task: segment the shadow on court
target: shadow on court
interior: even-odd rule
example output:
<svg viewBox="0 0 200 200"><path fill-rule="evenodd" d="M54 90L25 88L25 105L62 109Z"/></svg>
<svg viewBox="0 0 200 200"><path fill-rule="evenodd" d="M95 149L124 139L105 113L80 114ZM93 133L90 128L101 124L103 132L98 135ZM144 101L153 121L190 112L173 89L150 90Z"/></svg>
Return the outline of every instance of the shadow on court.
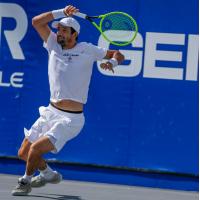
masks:
<svg viewBox="0 0 200 200"><path fill-rule="evenodd" d="M56 194L45 194L41 193L38 195L31 195L31 194L27 196L25 196L26 198L29 197L43 198L47 199L62 200L85 200L87 199L83 199L79 196L62 195Z"/></svg>

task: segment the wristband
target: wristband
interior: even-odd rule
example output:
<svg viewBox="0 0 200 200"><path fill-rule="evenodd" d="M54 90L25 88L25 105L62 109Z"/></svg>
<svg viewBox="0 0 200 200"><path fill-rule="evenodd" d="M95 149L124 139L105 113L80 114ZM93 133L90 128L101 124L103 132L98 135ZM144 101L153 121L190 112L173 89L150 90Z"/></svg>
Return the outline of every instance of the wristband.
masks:
<svg viewBox="0 0 200 200"><path fill-rule="evenodd" d="M113 67L116 67L118 64L118 62L116 58L112 58L109 60L107 61L112 64Z"/></svg>
<svg viewBox="0 0 200 200"><path fill-rule="evenodd" d="M52 14L55 20L56 19L67 17L66 16L64 12L64 9L62 8L63 9L54 10L53 9Z"/></svg>

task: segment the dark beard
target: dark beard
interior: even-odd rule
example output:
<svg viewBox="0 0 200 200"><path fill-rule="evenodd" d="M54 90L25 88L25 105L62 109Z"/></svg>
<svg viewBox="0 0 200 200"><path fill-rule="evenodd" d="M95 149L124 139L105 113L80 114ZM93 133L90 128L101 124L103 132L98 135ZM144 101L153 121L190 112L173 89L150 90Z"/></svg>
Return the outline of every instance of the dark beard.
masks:
<svg viewBox="0 0 200 200"><path fill-rule="evenodd" d="M60 44L63 49L65 46L65 40L60 36L58 36L57 39L58 44Z"/></svg>
<svg viewBox="0 0 200 200"><path fill-rule="evenodd" d="M57 43L61 45L62 49L65 47L65 41L63 40L61 40L56 42L59 42Z"/></svg>
<svg viewBox="0 0 200 200"><path fill-rule="evenodd" d="M62 39L62 40L57 39L58 44L60 44L63 49L65 46L65 40Z"/></svg>
<svg viewBox="0 0 200 200"><path fill-rule="evenodd" d="M64 49L67 45L67 44L71 43L72 39L71 41L71 37L70 39L65 39L60 36L58 36L57 39L57 43L61 45L62 49Z"/></svg>

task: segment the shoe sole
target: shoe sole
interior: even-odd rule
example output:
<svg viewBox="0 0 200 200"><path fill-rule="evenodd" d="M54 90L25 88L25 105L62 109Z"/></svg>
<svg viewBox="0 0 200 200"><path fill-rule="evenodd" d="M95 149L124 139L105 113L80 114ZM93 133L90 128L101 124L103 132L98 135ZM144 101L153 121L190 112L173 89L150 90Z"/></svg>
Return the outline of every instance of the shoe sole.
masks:
<svg viewBox="0 0 200 200"><path fill-rule="evenodd" d="M13 191L12 196L26 196L33 190L31 190L26 193L14 193Z"/></svg>
<svg viewBox="0 0 200 200"><path fill-rule="evenodd" d="M31 187L35 188L39 188L45 186L47 184L57 184L61 182L62 181L62 177L60 174L60 177L59 175L60 179L55 181L50 182L46 181L43 185L33 185L35 184L32 185L31 183Z"/></svg>

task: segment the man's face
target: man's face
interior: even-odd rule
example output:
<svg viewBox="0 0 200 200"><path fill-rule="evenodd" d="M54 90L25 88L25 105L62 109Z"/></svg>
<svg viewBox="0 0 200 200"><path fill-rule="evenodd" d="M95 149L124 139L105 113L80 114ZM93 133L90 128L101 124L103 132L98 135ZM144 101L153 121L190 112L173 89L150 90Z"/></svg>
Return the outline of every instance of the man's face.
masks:
<svg viewBox="0 0 200 200"><path fill-rule="evenodd" d="M64 47L69 43L71 42L72 38L71 32L71 28L69 27L62 26L61 24L58 24L57 31L57 42L63 47Z"/></svg>

